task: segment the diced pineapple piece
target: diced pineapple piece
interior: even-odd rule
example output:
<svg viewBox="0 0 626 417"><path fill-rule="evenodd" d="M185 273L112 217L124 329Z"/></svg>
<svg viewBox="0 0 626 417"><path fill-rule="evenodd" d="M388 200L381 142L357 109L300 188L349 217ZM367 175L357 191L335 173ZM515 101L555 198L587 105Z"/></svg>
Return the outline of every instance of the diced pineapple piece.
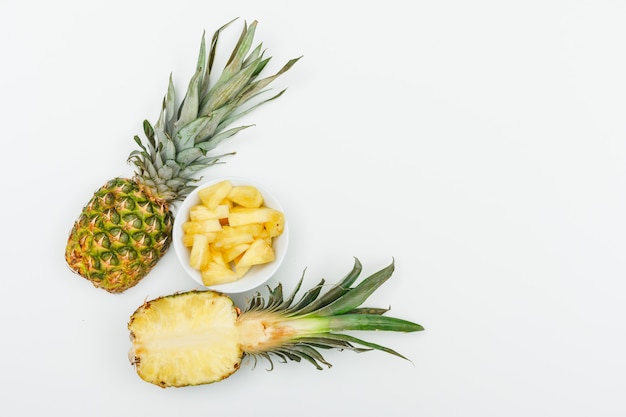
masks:
<svg viewBox="0 0 626 417"><path fill-rule="evenodd" d="M194 235L195 236L199 234L188 233L184 233L183 236L182 241L183 239L183 245L187 247L191 247L193 244ZM214 233L202 233L201 235L205 236L208 240L209 244L210 243L214 242L216 237L217 233L213 232Z"/></svg>
<svg viewBox="0 0 626 417"><path fill-rule="evenodd" d="M188 234L184 233L182 238L183 244L186 247L191 248L193 244L193 238L194 234Z"/></svg>
<svg viewBox="0 0 626 417"><path fill-rule="evenodd" d="M237 186L233 186L233 187L228 195L228 199L237 204L243 207L250 208L257 208L263 205L264 199L260 191L256 187L249 185L241 185Z"/></svg>
<svg viewBox="0 0 626 417"><path fill-rule="evenodd" d="M272 209L266 207L252 208L237 207L233 207L229 213L228 221L230 226L239 226L256 223L266 223L269 219L269 214Z"/></svg>
<svg viewBox="0 0 626 417"><path fill-rule="evenodd" d="M206 219L208 220L196 221L188 221L182 224L184 234L203 234L221 231L222 227L218 219Z"/></svg>
<svg viewBox="0 0 626 417"><path fill-rule="evenodd" d="M253 240L267 233L264 228L263 224L259 223L254 223L250 224L233 227L235 229L243 233L247 233L251 235L253 238Z"/></svg>
<svg viewBox="0 0 626 417"><path fill-rule="evenodd" d="M228 195L233 187L231 182L229 180L225 180L209 186L198 191L198 195L204 205L210 209L214 209L223 202L223 201Z"/></svg>
<svg viewBox="0 0 626 417"><path fill-rule="evenodd" d="M284 229L285 221L284 215L281 211L275 210L271 210L268 221L264 223L264 227L268 232L270 237L275 237L279 236L283 233Z"/></svg>
<svg viewBox="0 0 626 417"><path fill-rule="evenodd" d="M229 209L236 205L235 204L235 203L230 200L226 197L220 204L225 206Z"/></svg>
<svg viewBox="0 0 626 417"><path fill-rule="evenodd" d="M224 261L229 263L234 260L241 255L250 247L250 243L243 243L237 245L225 248L222 251Z"/></svg>
<svg viewBox="0 0 626 417"><path fill-rule="evenodd" d="M210 248L211 254L211 261L220 265L227 267L228 265L229 264L225 261L223 253L221 250L217 249L212 245Z"/></svg>
<svg viewBox="0 0 626 417"><path fill-rule="evenodd" d="M215 209L210 209L203 204L199 204L191 207L189 213L189 217L191 221L200 221L212 219L224 219L228 218L229 208L228 204L222 204L218 205Z"/></svg>
<svg viewBox="0 0 626 417"><path fill-rule="evenodd" d="M253 235L244 231L228 226L224 226L222 230L216 238L214 245L215 248L229 248L238 245L246 243L251 243L254 239Z"/></svg>
<svg viewBox="0 0 626 417"><path fill-rule="evenodd" d="M228 266L215 262L210 262L206 269L202 269L201 274L202 280L204 285L208 286L226 283L235 281L235 280L239 279L239 275Z"/></svg>
<svg viewBox="0 0 626 417"><path fill-rule="evenodd" d="M234 271L237 275L239 279L243 277L252 267L252 265L246 266L242 266L236 265L234 269Z"/></svg>
<svg viewBox="0 0 626 417"><path fill-rule="evenodd" d="M191 267L197 270L202 270L208 263L210 259L209 239L206 235L200 234L194 234L193 237L193 243L191 247L189 262Z"/></svg>
<svg viewBox="0 0 626 417"><path fill-rule="evenodd" d="M271 245L266 240L259 238L254 241L236 264L237 267L245 267L247 266L264 264L273 261L275 258L275 254Z"/></svg>

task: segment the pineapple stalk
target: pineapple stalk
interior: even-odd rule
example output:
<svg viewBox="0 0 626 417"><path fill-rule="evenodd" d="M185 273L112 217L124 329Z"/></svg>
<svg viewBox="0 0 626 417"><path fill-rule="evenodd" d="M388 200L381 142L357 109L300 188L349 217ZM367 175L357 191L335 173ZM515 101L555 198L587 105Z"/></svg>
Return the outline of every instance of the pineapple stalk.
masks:
<svg viewBox="0 0 626 417"><path fill-rule="evenodd" d="M308 361L318 369L332 366L319 351L323 349L351 350L357 352L377 350L408 359L392 349L341 332L355 330L372 331L413 332L423 330L423 326L409 321L384 315L388 309L360 307L375 290L392 276L394 263L369 276L353 287L362 270L362 264L356 258L353 268L342 280L323 293L324 281L305 292L297 302L296 297L302 283L302 277L291 295L284 299L281 284L270 290L267 299L256 293L247 303L242 312L228 296L211 290L180 293L162 297L146 302L133 313L128 324L132 343L129 358L141 379L163 387L178 387L211 383L223 380L238 370L244 357L249 356L256 362L260 358L266 359L273 367L273 357L283 361Z"/></svg>
<svg viewBox="0 0 626 417"><path fill-rule="evenodd" d="M146 120L143 125L146 142L138 136L133 137L139 148L130 154L129 161L136 168L133 178L114 178L97 190L85 206L71 229L66 246L65 257L70 269L92 282L94 286L117 294L135 285L148 274L169 248L173 224L172 205L189 194L199 179L196 175L204 169L220 162L225 155L210 154L222 141L251 126L229 127L237 120L261 105L282 96L285 89L270 97L263 98L267 86L293 66L299 58L289 60L275 75L259 78L271 58L265 56L260 43L253 48L254 36L257 23L245 24L237 43L220 75L212 73L219 36L233 21L215 31L207 53L204 34L201 43L196 68L184 97L179 103L171 76L158 120L154 126Z"/></svg>

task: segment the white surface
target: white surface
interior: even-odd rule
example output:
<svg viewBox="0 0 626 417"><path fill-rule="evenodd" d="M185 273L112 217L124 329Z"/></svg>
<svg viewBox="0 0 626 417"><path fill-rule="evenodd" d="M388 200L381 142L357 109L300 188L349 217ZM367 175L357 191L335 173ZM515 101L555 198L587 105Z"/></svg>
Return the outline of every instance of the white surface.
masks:
<svg viewBox="0 0 626 417"><path fill-rule="evenodd" d="M229 294L252 293L266 287L266 283L276 274L285 258L288 249L289 235L288 217L279 201L275 197L266 184L262 184L250 178L227 176L204 181L181 202L176 207L172 246L177 258L188 277L198 283L200 288L207 288ZM236 281L213 285L207 287L203 285L202 273L190 265L190 248L183 245L183 224L189 220L189 211L192 207L201 203L198 193L205 188L226 180L231 182L235 186L241 185L248 186L254 186L263 196L263 205L282 212L285 217L283 232L272 239L272 246L275 256L273 261L250 268L245 275Z"/></svg>
<svg viewBox="0 0 626 417"><path fill-rule="evenodd" d="M2 328L3 385L0 406L15 415L54 414L161 416L180 415L327 415L330 410L365 416L625 416L626 316L626 3L615 1L518 1L358 2L230 1L51 2L0 1L0 28L3 158ZM69 272L63 258L65 240L73 221L93 191L111 177L132 173L125 161L145 117L155 122L171 71L181 91L192 73L200 37L236 16L260 22L257 35L272 56L272 69L301 54L305 57L277 81L275 89L288 86L287 94L246 117L255 127L239 134L219 150L239 152L225 164L206 171L204 176L239 175L267 183L290 215L290 251L276 278L289 287L306 271L307 283L342 278L357 255L370 273L396 259L396 274L367 304L392 308L391 314L424 324L423 333L362 335L408 355L413 364L382 353L328 352L331 370L318 371L306 363L277 364L273 372L247 366L227 380L210 386L164 390L142 382L128 363L127 317L146 299L192 287L171 251L145 281L122 295L109 295Z"/></svg>

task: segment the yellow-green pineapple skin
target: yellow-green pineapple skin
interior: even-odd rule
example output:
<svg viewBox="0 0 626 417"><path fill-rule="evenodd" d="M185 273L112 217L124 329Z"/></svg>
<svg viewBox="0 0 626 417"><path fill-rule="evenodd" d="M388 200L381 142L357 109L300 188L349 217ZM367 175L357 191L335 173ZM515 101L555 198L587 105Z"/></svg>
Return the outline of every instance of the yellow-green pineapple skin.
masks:
<svg viewBox="0 0 626 417"><path fill-rule="evenodd" d="M92 282L95 286L112 293L118 293L132 287L148 274L153 267L169 248L173 223L173 216L166 203L151 198L133 179L114 178L97 190L83 209L71 230L66 247L65 256L68 265L76 273Z"/></svg>
<svg viewBox="0 0 626 417"><path fill-rule="evenodd" d="M212 69L219 35L232 21L215 31L208 51L203 34L195 72L190 81L184 97L178 97L171 76L157 123L153 125L146 119L143 124L145 140L135 135L134 139L139 148L130 153L128 160L136 169L131 179L115 178L98 190L84 208L71 230L65 253L66 260L71 269L92 282L95 286L116 294L134 286L145 277L166 252L170 244L173 225L172 204L185 198L200 179L197 175L202 170L220 162L222 157L231 154L219 155L211 153L220 143L252 125L230 127L234 122L259 106L280 97L284 91L262 98L271 82L292 67L299 58L290 60L273 76L259 78L270 58L264 56L262 45L253 46L257 22L245 23L239 39L219 77L213 76Z"/></svg>

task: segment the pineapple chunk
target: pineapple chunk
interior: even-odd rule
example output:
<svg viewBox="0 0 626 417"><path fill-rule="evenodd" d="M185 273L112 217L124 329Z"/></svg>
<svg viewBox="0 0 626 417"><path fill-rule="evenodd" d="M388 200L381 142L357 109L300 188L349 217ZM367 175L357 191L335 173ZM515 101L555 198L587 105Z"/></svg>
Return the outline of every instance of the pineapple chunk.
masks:
<svg viewBox="0 0 626 417"><path fill-rule="evenodd" d="M186 247L191 248L193 244L193 238L194 234L188 234L184 233L182 238L183 244Z"/></svg>
<svg viewBox="0 0 626 417"><path fill-rule="evenodd" d="M216 240L214 243L214 248L230 248L241 244L250 243L254 241L254 236L244 231L228 226L224 226L221 232L216 236Z"/></svg>
<svg viewBox="0 0 626 417"><path fill-rule="evenodd" d="M189 262L191 267L197 270L202 270L208 263L210 259L209 237L201 234L194 234L193 237L193 243L191 247Z"/></svg>
<svg viewBox="0 0 626 417"><path fill-rule="evenodd" d="M182 238L183 242L183 245L187 247L192 247L193 243L194 236L201 235L205 236L208 240L209 244L215 241L217 234L218 233L206 233L198 234L188 233L184 233Z"/></svg>
<svg viewBox="0 0 626 417"><path fill-rule="evenodd" d="M225 261L224 256L222 251L217 249L213 247L210 247L211 255L211 259L212 263L215 263L222 266L227 267L229 266L227 262Z"/></svg>
<svg viewBox="0 0 626 417"><path fill-rule="evenodd" d="M228 199L242 207L251 208L257 208L263 205L264 199L262 195L256 187L248 185L242 185L238 186L234 186L228 195Z"/></svg>
<svg viewBox="0 0 626 417"><path fill-rule="evenodd" d="M222 249L223 258L225 262L230 262L234 260L239 257L249 249L250 245L249 243L243 243L230 247Z"/></svg>
<svg viewBox="0 0 626 417"><path fill-rule="evenodd" d="M238 226L256 223L264 223L270 220L269 214L272 209L266 207L252 208L237 207L233 207L229 213L228 221L230 226Z"/></svg>
<svg viewBox="0 0 626 417"><path fill-rule="evenodd" d="M233 228L243 233L247 233L251 235L256 238L257 237L261 236L264 232L264 225L260 223L253 223L234 227Z"/></svg>
<svg viewBox="0 0 626 417"><path fill-rule="evenodd" d="M242 266L236 265L234 269L235 273L237 274L238 278L242 278L252 267L252 265L246 266Z"/></svg>
<svg viewBox="0 0 626 417"><path fill-rule="evenodd" d="M189 217L191 221L200 221L214 219L224 219L228 218L229 208L228 204L222 204L218 205L215 209L210 209L206 206L202 204L198 204L191 207L189 213Z"/></svg>
<svg viewBox="0 0 626 417"><path fill-rule="evenodd" d="M230 181L225 180L209 186L198 191L198 195L204 205L210 209L214 209L223 202L223 201L228 195L233 187Z"/></svg>
<svg viewBox="0 0 626 417"><path fill-rule="evenodd" d="M236 264L237 267L243 267L268 263L275 259L275 254L271 245L266 240L259 238L254 241Z"/></svg>
<svg viewBox="0 0 626 417"><path fill-rule="evenodd" d="M272 210L269 215L269 220L263 224L265 228L268 232L270 237L276 237L282 234L284 230L285 221L284 214L277 210Z"/></svg>
<svg viewBox="0 0 626 417"><path fill-rule="evenodd" d="M203 234L221 231L222 227L218 219L207 219L209 220L195 221L188 221L182 224L184 234Z"/></svg>
<svg viewBox="0 0 626 417"><path fill-rule="evenodd" d="M210 262L208 266L201 271L201 275L204 286L208 286L232 282L240 278L236 272L232 270L229 266L225 265L215 262Z"/></svg>

